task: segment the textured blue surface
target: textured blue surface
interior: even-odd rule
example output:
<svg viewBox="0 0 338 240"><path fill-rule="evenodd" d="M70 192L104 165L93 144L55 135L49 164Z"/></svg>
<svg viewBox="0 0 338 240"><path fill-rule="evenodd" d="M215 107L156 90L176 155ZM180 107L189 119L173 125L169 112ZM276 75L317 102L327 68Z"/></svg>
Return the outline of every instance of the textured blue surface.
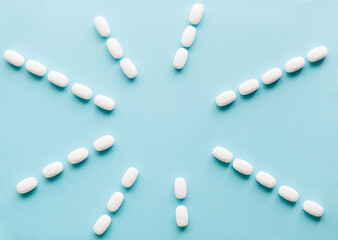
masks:
<svg viewBox="0 0 338 240"><path fill-rule="evenodd" d="M57 70L68 76L71 83L79 82L92 88L94 94L102 94L112 97L117 103L116 109L109 115L94 106L93 99L86 103L79 101L71 92L71 85L63 90L57 88L45 78L37 79L25 70L12 67L2 59L0 65L1 112L0 139L0 240L75 239L98 239L91 229L99 216L106 213L112 216L112 224L102 239L260 239L319 239L338 240L338 146L338 30L337 1L294 1L288 0L236 1L201 1L205 6L205 14L197 30L196 40L190 50L186 67L179 73L172 68L172 60L184 29L188 24L188 14L194 2L177 0L167 1L146 0L142 1L51 1L33 0L29 1L1 1L0 16L0 51L11 49L18 51L27 59L35 59L46 65L49 70ZM271 87L261 86L252 97L238 96L236 103L221 111L215 104L215 97L224 90L235 89L242 82L251 78L260 78L261 74L273 67L282 67L287 60L297 56L305 56L309 50L320 45L327 45L329 56L319 64L307 64L302 71L294 75L283 74L282 78ZM126 57L132 59L139 71L138 77L132 82L124 76L117 61L111 57L105 45L105 40L98 35L92 21L99 15L104 16L110 24L112 35L120 41ZM231 165L218 163L210 154L216 145L224 146L254 166L254 173L248 179L235 172ZM89 148L90 156L81 166L73 167L67 161L67 153L81 146ZM34 175L39 181L39 187L27 196L20 196L15 189L16 182ZM65 166L64 172L52 181L44 179L41 173L43 167L52 161L62 161ZM95 152L92 144L95 139L106 134L112 134L117 141L112 149L102 154ZM277 186L270 192L255 182L255 174L260 170L264 170L277 177ZM302 202L309 199L324 205L325 213L319 220L311 217L302 210ZM277 195L278 187L285 184L299 190L300 198L296 204L289 204ZM131 190L124 190L120 183L124 171L131 166L138 168L140 173L136 183ZM125 202L116 214L107 213L106 204L111 194L121 190L125 195ZM186 205L189 212L189 226L183 231L176 226L174 212L178 204ZM188 196L183 202L175 199L173 191L174 178L184 176L188 185Z"/></svg>

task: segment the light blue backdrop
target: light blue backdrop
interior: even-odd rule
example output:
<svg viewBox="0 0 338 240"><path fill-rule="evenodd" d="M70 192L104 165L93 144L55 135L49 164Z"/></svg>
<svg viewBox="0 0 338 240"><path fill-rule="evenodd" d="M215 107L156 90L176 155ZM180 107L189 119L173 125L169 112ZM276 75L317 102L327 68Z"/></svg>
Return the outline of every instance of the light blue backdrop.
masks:
<svg viewBox="0 0 338 240"><path fill-rule="evenodd" d="M244 1L204 0L205 14L197 30L197 37L189 52L188 62L181 72L176 72L172 66L173 55L180 44L181 33L188 24L188 15L194 1L173 0L169 1L144 0L104 1L45 1L41 0L21 1L1 1L0 16L0 52L10 48L17 51L27 59L35 59L46 65L48 69L60 71L69 77L70 85L64 90L58 89L47 80L34 77L23 68L17 70L2 59L0 63L0 142L0 240L23 240L98 239L91 229L99 216L105 213L112 216L112 225L101 239L235 239L240 240L317 239L338 240L338 89L338 1L248 0ZM305 57L308 51L320 45L327 45L330 54L321 64L308 64L299 74L284 75L273 87L261 86L254 95L246 98L238 95L236 102L222 111L215 105L215 97L224 90L236 89L240 83L251 78L260 78L261 74L273 67L282 67L287 60L297 56ZM92 21L99 15L105 16L112 30L111 36L119 39L125 54L136 64L139 74L133 82L124 76L117 61L110 56L103 39L96 32ZM110 115L94 106L93 99L86 103L80 101L71 92L71 84L77 82L90 86L95 94L102 94L112 97L117 103L116 108ZM231 165L218 163L210 154L216 145L223 146L254 165L254 172L248 179L234 171ZM16 193L15 186L22 178L35 176L40 183L36 190L24 197ZM82 165L74 167L67 162L67 153L81 146L89 148L90 156ZM95 152L91 143L104 134L112 134L117 141L112 149L102 154ZM41 173L43 167L52 161L62 161L65 167L64 172L52 181L45 180ZM277 186L270 192L255 182L255 174L260 170L266 171L277 177ZM297 204L289 204L277 195L278 187L285 184L295 188L301 194ZM309 199L324 205L325 212L319 221L302 211L302 203ZM125 201L117 214L110 214L105 208L111 193L121 190L125 195ZM120 183L124 171L131 166L138 168L140 173L136 183L131 190L124 190ZM189 226L183 231L176 226L174 211L178 204L186 205L189 212ZM173 191L174 179L180 176L186 178L188 186L188 196L183 202L175 199Z"/></svg>

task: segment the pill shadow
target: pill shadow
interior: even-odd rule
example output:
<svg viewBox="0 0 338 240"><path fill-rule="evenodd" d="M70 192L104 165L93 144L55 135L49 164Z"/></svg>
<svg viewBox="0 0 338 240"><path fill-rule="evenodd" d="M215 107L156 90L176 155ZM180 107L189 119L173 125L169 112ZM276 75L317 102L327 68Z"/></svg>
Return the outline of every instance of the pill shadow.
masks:
<svg viewBox="0 0 338 240"><path fill-rule="evenodd" d="M28 71L27 72L28 76L29 76L34 79L36 80L40 80L39 81L43 79L45 77L43 76L39 76L32 73Z"/></svg>
<svg viewBox="0 0 338 240"><path fill-rule="evenodd" d="M111 115L112 113L113 111L114 113L115 106L113 110L106 110L101 108L96 105L95 105L99 112L104 113L106 115Z"/></svg>
<svg viewBox="0 0 338 240"><path fill-rule="evenodd" d="M218 111L222 112L226 111L231 108L233 108L237 105L236 100L231 103L225 106L221 107L220 107L216 104Z"/></svg>
<svg viewBox="0 0 338 240"><path fill-rule="evenodd" d="M46 180L46 182L51 183L52 183L59 179L63 173L63 171L61 172L57 175L53 177L49 178L45 178Z"/></svg>
<svg viewBox="0 0 338 240"><path fill-rule="evenodd" d="M294 207L297 203L299 201L293 202L291 202L285 199L278 194L278 197L281 202L290 207Z"/></svg>
<svg viewBox="0 0 338 240"><path fill-rule="evenodd" d="M314 62L310 62L308 61L310 67L315 67L319 66L323 63L326 58L326 57L318 61Z"/></svg>
<svg viewBox="0 0 338 240"><path fill-rule="evenodd" d="M81 167L86 164L86 161L87 163L89 156L88 158L78 163L74 164L68 163L70 164L72 168L76 169Z"/></svg>
<svg viewBox="0 0 338 240"><path fill-rule="evenodd" d="M258 94L259 88L257 90L251 93L246 95L242 95L240 94L242 99L247 100L251 99L252 97Z"/></svg>
<svg viewBox="0 0 338 240"><path fill-rule="evenodd" d="M179 232L183 232L187 231L189 225L188 225L184 227L181 227L177 226L177 227L179 230Z"/></svg>
<svg viewBox="0 0 338 240"><path fill-rule="evenodd" d="M272 192L274 188L268 188L264 186L257 181L255 181L257 186L258 186L258 188L262 189L262 191L269 193L271 193Z"/></svg>
<svg viewBox="0 0 338 240"><path fill-rule="evenodd" d="M92 232L92 233L96 239L100 239L106 237L106 235L109 235L110 230L112 227L112 223L111 223L108 228L102 235L98 235L94 232Z"/></svg>
<svg viewBox="0 0 338 240"><path fill-rule="evenodd" d="M296 77L303 71L304 67L294 72L290 73L286 72L286 74L289 78L293 78Z"/></svg>
<svg viewBox="0 0 338 240"><path fill-rule="evenodd" d="M315 217L315 216L309 214L302 209L301 211L303 212L303 216L304 214L306 218L311 220L312 221L319 222L323 216L319 217Z"/></svg>
<svg viewBox="0 0 338 240"><path fill-rule="evenodd" d="M31 191L23 194L18 193L16 194L20 196L17 196L22 199L25 199L31 197L31 195L35 194L37 191L38 186Z"/></svg>
<svg viewBox="0 0 338 240"><path fill-rule="evenodd" d="M106 53L106 54L111 60L109 61L111 61L115 64L116 64L124 57L122 56L121 58L117 59L112 56L105 42L106 49L105 47Z"/></svg>
<svg viewBox="0 0 338 240"><path fill-rule="evenodd" d="M49 85L54 89L55 89L60 92L64 92L67 87L61 87L56 85L49 81Z"/></svg>
<svg viewBox="0 0 338 240"><path fill-rule="evenodd" d="M251 174L250 175L246 175L239 172L233 168L232 169L232 170L235 174L236 175L240 177L241 178L246 180L250 178Z"/></svg>
<svg viewBox="0 0 338 240"><path fill-rule="evenodd" d="M89 99L87 100L79 97L74 94L73 93L73 98L74 98L81 102L82 103L86 104L91 100Z"/></svg>
<svg viewBox="0 0 338 240"><path fill-rule="evenodd" d="M5 61L8 66L10 66L10 68L16 71L18 71L22 68L24 67L22 66L18 67L20 66L15 66L15 65L8 63L10 62Z"/></svg>
<svg viewBox="0 0 338 240"><path fill-rule="evenodd" d="M214 157L212 157L214 162L216 162L216 164L221 166L224 167L228 168L231 164L230 163L232 162L228 163L221 161Z"/></svg>
<svg viewBox="0 0 338 240"><path fill-rule="evenodd" d="M111 211L107 210L108 213L106 214L109 215L109 214L113 216L113 217L118 216L121 214L124 214L119 212L123 211L121 212L125 211L123 209L125 208L123 207L125 204L125 198L124 200L119 208L116 212L109 212Z"/></svg>
<svg viewBox="0 0 338 240"><path fill-rule="evenodd" d="M109 148L102 151L97 151L95 150L98 155L102 156L107 154L111 151L114 151L111 149L114 149L114 145L110 147Z"/></svg>
<svg viewBox="0 0 338 240"><path fill-rule="evenodd" d="M134 185L137 185L139 176L138 176L136 180L132 186L128 188L127 188L123 186L121 186L123 190L121 192L124 190L124 191L128 192L132 191L132 188L133 190L136 186Z"/></svg>
<svg viewBox="0 0 338 240"><path fill-rule="evenodd" d="M270 89L271 89L275 87L281 79L280 77L279 79L274 82L270 84L266 84L262 83L262 85L265 87L263 88Z"/></svg>

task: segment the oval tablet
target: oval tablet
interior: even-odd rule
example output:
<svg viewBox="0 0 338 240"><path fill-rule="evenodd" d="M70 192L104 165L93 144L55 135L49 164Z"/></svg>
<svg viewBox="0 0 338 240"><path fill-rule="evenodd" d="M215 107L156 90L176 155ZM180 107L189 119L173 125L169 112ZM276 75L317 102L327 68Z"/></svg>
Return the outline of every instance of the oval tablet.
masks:
<svg viewBox="0 0 338 240"><path fill-rule="evenodd" d="M296 57L290 60L285 63L284 68L286 72L291 73L299 70L304 67L305 63L305 61L303 57Z"/></svg>
<svg viewBox="0 0 338 240"><path fill-rule="evenodd" d="M117 39L113 38L111 38L107 40L106 44L109 51L112 56L116 59L118 59L122 57L123 53L123 52L122 48Z"/></svg>
<svg viewBox="0 0 338 240"><path fill-rule="evenodd" d="M180 48L176 51L173 62L173 66L177 69L182 69L184 66L187 60L188 56L188 51L184 48Z"/></svg>
<svg viewBox="0 0 338 240"><path fill-rule="evenodd" d="M76 83L72 86L72 90L73 94L74 94L80 98L87 100L89 100L92 96L92 90L86 86L78 83Z"/></svg>
<svg viewBox="0 0 338 240"><path fill-rule="evenodd" d="M18 193L23 194L32 191L37 186L38 182L37 182L36 178L32 177L30 177L21 181L16 185L16 189Z"/></svg>
<svg viewBox="0 0 338 240"><path fill-rule="evenodd" d="M226 106L227 105L231 103L236 99L236 95L234 91L233 90L229 90L227 91L226 91L222 93L216 97L216 104L220 107Z"/></svg>
<svg viewBox="0 0 338 240"><path fill-rule="evenodd" d="M328 55L328 50L325 46L321 46L316 48L315 48L308 52L307 57L310 62L315 62L320 60L324 58Z"/></svg>
<svg viewBox="0 0 338 240"><path fill-rule="evenodd" d="M127 188L129 188L133 185L136 180L138 176L138 170L136 168L132 167L128 169L123 176L122 181L122 185Z"/></svg>
<svg viewBox="0 0 338 240"><path fill-rule="evenodd" d="M25 66L27 70L33 74L34 74L41 77L45 75L47 71L47 68L45 66L38 62L34 60L28 60Z"/></svg>
<svg viewBox="0 0 338 240"><path fill-rule="evenodd" d="M111 221L111 219L108 215L104 214L97 220L93 228L93 230L97 235L101 235L107 230L110 225Z"/></svg>
<svg viewBox="0 0 338 240"><path fill-rule="evenodd" d="M245 95L247 95L257 90L259 86L259 84L258 80L254 79L251 79L246 81L241 84L240 85L238 89L239 89L240 94Z"/></svg>
<svg viewBox="0 0 338 240"><path fill-rule="evenodd" d="M186 227L188 224L188 212L186 207L182 205L181 205L176 208L176 222L179 227Z"/></svg>
<svg viewBox="0 0 338 240"><path fill-rule="evenodd" d="M110 29L109 25L105 19L104 17L100 16L99 16L95 18L94 21L95 26L99 34L103 37L108 37L106 36L110 35Z"/></svg>
<svg viewBox="0 0 338 240"><path fill-rule="evenodd" d="M180 177L181 178L176 178L175 181L174 186L174 190L176 198L180 199L184 199L186 197L187 193L187 185L185 179Z"/></svg>
<svg viewBox="0 0 338 240"><path fill-rule="evenodd" d="M202 4L198 3L197 3L195 4L194 4L190 12L189 19L190 23L194 25L197 25L200 21L203 15L204 10L204 6Z"/></svg>
<svg viewBox="0 0 338 240"><path fill-rule="evenodd" d="M311 215L315 216L316 217L320 217L322 216L324 212L324 208L320 205L319 204L308 200L303 203L303 207L304 211L305 211Z"/></svg>
<svg viewBox="0 0 338 240"><path fill-rule="evenodd" d="M122 70L127 77L131 79L135 78L137 74L137 70L135 66L131 60L127 58L125 58L121 60L120 65Z"/></svg>
<svg viewBox="0 0 338 240"><path fill-rule="evenodd" d="M66 87L69 81L67 77L61 73L56 71L51 71L49 72L47 77L50 82L60 87Z"/></svg>
<svg viewBox="0 0 338 240"><path fill-rule="evenodd" d="M218 146L213 149L213 156L217 159L223 162L227 163L231 162L233 158L233 154L228 150L222 147Z"/></svg>
<svg viewBox="0 0 338 240"><path fill-rule="evenodd" d="M296 202L299 198L299 193L297 191L290 187L284 185L280 187L278 191L279 195L285 199L291 202Z"/></svg>
<svg viewBox="0 0 338 240"><path fill-rule="evenodd" d="M123 202L124 199L124 195L120 192L115 192L110 198L107 204L107 209L111 212L116 212L120 207Z"/></svg>
<svg viewBox="0 0 338 240"><path fill-rule="evenodd" d="M23 56L16 52L12 50L6 50L4 53L4 59L11 64L15 66L20 67L24 64L25 60Z"/></svg>
<svg viewBox="0 0 338 240"><path fill-rule="evenodd" d="M105 110L110 111L114 109L115 105L115 101L108 97L103 95L97 95L94 99L94 103L99 107Z"/></svg>
<svg viewBox="0 0 338 240"><path fill-rule="evenodd" d="M45 176L43 177L49 178L53 177L57 175L63 171L63 164L60 162L54 162L48 165L43 168L42 173Z"/></svg>
<svg viewBox="0 0 338 240"><path fill-rule="evenodd" d="M256 175L256 180L262 185L268 188L273 188L276 184L276 179L274 177L267 173L263 171L259 171Z"/></svg>
<svg viewBox="0 0 338 240"><path fill-rule="evenodd" d="M82 147L75 150L68 154L68 161L72 164L76 164L81 162L87 158L89 154L88 150L86 148Z"/></svg>
<svg viewBox="0 0 338 240"><path fill-rule="evenodd" d="M274 68L273 68L264 73L261 78L263 83L266 84L270 84L278 80L282 75L282 71L277 67L276 67Z"/></svg>
<svg viewBox="0 0 338 240"><path fill-rule="evenodd" d="M253 170L253 166L249 163L241 159L235 159L233 163L233 168L239 172L245 175L249 175L251 174Z"/></svg>
<svg viewBox="0 0 338 240"><path fill-rule="evenodd" d="M184 31L181 39L181 44L186 47L190 47L194 41L196 34L196 28L192 26L187 26Z"/></svg>
<svg viewBox="0 0 338 240"><path fill-rule="evenodd" d="M104 135L106 136L103 136L99 138L95 141L94 142L94 146L95 150L100 151L101 151L105 150L109 148L114 144L114 140L113 136L109 135Z"/></svg>

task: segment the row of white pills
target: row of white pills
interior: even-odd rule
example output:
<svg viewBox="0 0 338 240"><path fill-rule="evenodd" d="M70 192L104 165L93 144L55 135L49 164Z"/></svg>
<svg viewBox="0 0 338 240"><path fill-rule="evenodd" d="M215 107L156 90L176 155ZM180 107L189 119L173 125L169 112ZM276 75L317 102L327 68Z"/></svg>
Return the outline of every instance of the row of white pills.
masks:
<svg viewBox="0 0 338 240"><path fill-rule="evenodd" d="M252 93L256 91L259 87L259 83L257 79L251 79L246 81L239 85L238 89L241 95L247 95ZM296 57L284 63L284 68L286 72L291 73L295 72L299 70L304 67L305 61L303 57ZM327 56L328 52L327 48L324 46L320 46L308 52L307 57L309 62L316 62L321 60ZM276 67L269 70L262 75L261 79L264 84L270 84L278 80L282 76L282 72L280 68ZM236 98L236 94L233 90L229 90L222 93L216 97L216 104L220 107L225 106L233 102Z"/></svg>
<svg viewBox="0 0 338 240"><path fill-rule="evenodd" d="M183 199L186 197L187 193L187 186L186 181L184 178L180 177L178 178L176 178L174 184L174 192L177 199ZM181 205L177 207L175 212L176 220L176 224L180 227L186 227L188 224L188 211L186 207L182 205Z"/></svg>
<svg viewBox="0 0 338 240"><path fill-rule="evenodd" d="M276 179L270 174L263 171L259 171L256 175L256 179L259 183L265 187L269 188L273 188L276 184ZM299 197L299 193L294 189L288 186L283 185L279 188L278 192L280 196L289 201L294 202L298 201ZM308 213L314 216L319 217L323 215L324 209L320 204L308 200L303 203L303 209ZM233 158L233 154L228 150L222 147L218 146L213 149L213 156L217 159L221 161L226 163L230 163ZM250 175L253 171L253 166L246 161L236 158L233 163L233 168L242 174L246 175Z"/></svg>

